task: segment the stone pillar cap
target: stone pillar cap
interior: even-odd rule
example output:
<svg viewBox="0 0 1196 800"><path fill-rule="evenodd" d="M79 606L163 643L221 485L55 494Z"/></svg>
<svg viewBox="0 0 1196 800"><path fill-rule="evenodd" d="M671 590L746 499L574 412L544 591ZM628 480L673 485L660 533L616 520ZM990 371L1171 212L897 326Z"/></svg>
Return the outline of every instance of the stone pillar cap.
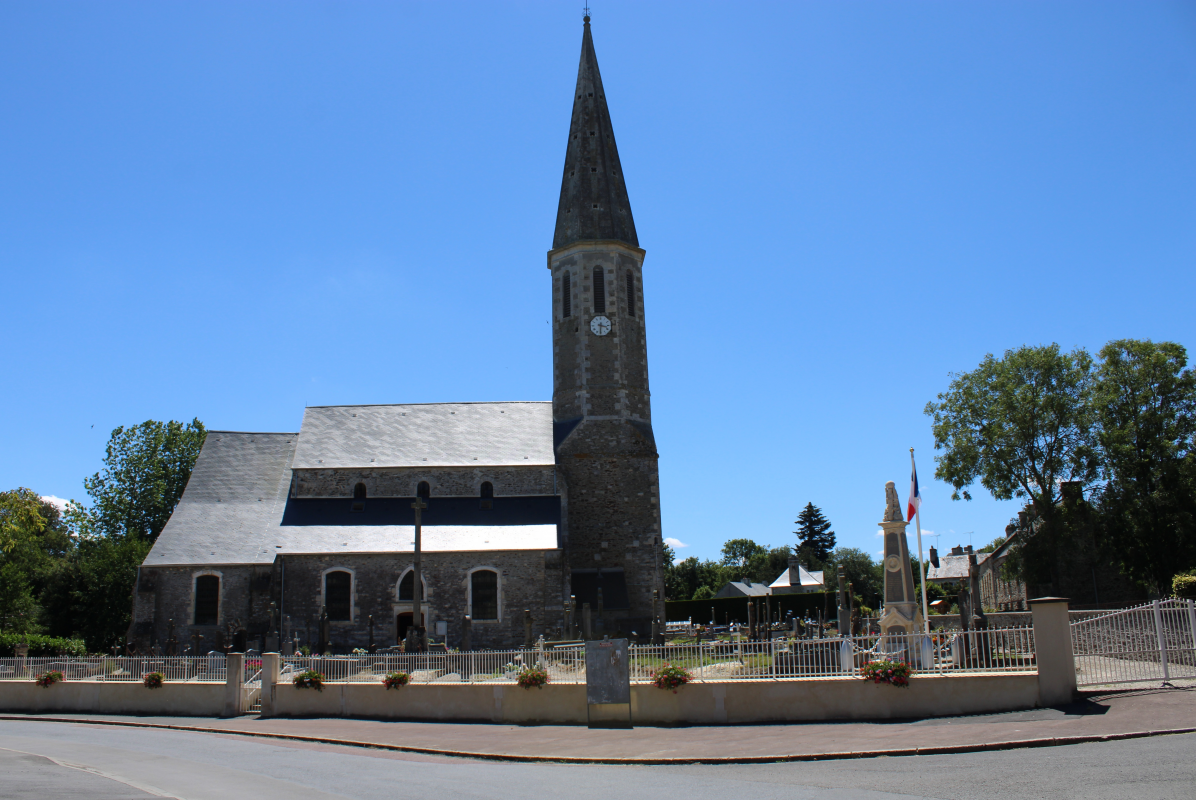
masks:
<svg viewBox="0 0 1196 800"><path fill-rule="evenodd" d="M1027 602L1031 604L1066 603L1070 602L1069 598L1061 597L1044 597L1040 598L1031 599Z"/></svg>

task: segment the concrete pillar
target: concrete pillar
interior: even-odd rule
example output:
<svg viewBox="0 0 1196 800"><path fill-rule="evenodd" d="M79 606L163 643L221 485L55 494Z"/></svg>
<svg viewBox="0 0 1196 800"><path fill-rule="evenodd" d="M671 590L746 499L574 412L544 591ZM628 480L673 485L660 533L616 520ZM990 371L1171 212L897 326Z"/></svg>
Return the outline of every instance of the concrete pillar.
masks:
<svg viewBox="0 0 1196 800"><path fill-rule="evenodd" d="M241 716L244 712L244 653L228 653L226 657L226 685L224 699L223 717Z"/></svg>
<svg viewBox="0 0 1196 800"><path fill-rule="evenodd" d="M266 717L275 715L275 696L276 686L279 680L280 664L280 653L263 653L262 658L261 687L261 716Z"/></svg>
<svg viewBox="0 0 1196 800"><path fill-rule="evenodd" d="M592 626L590 604L588 603L583 603L582 612L582 618L583 638L588 641L592 639Z"/></svg>
<svg viewBox="0 0 1196 800"><path fill-rule="evenodd" d="M462 627L461 650L466 651L472 650L472 639L471 635L472 629L472 620L470 615L464 615Z"/></svg>
<svg viewBox="0 0 1196 800"><path fill-rule="evenodd" d="M1033 621L1036 661L1038 670L1039 692L1039 702L1044 708L1073 702L1077 687L1077 683L1068 612L1068 598L1046 597L1029 600Z"/></svg>

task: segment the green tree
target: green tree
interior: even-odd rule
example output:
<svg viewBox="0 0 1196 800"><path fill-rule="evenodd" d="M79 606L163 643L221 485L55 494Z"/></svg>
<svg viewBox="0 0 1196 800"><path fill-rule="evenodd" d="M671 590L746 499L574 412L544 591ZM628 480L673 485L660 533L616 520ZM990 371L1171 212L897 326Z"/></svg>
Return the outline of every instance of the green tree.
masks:
<svg viewBox="0 0 1196 800"><path fill-rule="evenodd" d="M800 527L795 532L799 542L797 552L802 561L808 566L815 567L826 563L835 547L836 539L831 523L827 520L819 508L809 501L800 513L795 523Z"/></svg>
<svg viewBox="0 0 1196 800"><path fill-rule="evenodd" d="M745 568L753 556L766 553L766 549L752 540L743 538L729 540L725 542L721 552L723 564L741 569Z"/></svg>
<svg viewBox="0 0 1196 800"><path fill-rule="evenodd" d="M138 567L144 560L151 546L146 539L136 535L124 537L87 536L80 539L75 552L58 563L50 575L43 598L52 635L83 638L90 652L105 651L115 643L123 643L130 623L132 595Z"/></svg>
<svg viewBox="0 0 1196 800"><path fill-rule="evenodd" d="M1033 535L1026 538L1015 559L1009 562L1029 584L1056 582L1056 570L1068 548L1074 549L1075 527L1085 522L1071 518L1057 502L1061 480L1093 481L1098 475L1091 397L1094 380L1093 358L1082 348L1064 354L1056 343L1045 346L1027 346L1007 351L999 360L989 353L974 371L954 375L948 390L926 406L925 412L932 417L935 447L945 452L936 458L936 476L954 487L953 499L971 499L968 487L978 482L997 499L1027 498L1036 518Z"/></svg>
<svg viewBox="0 0 1196 800"><path fill-rule="evenodd" d="M72 551L74 544L57 508L30 490L23 488L0 494L0 524L7 528L5 549L0 550L0 629L23 633L37 633L44 629L46 621L41 599L49 579L57 564Z"/></svg>
<svg viewBox="0 0 1196 800"><path fill-rule="evenodd" d="M1092 357L1082 348L1066 355L1056 344L1037 347L1027 346L1007 351L1000 360L989 354L974 371L954 375L948 390L924 408L932 418L936 449L946 451L936 458L936 477L954 486L953 499L971 499L967 488L977 481L998 500L1027 496L1043 512L1055 503L1058 482L1065 479L1090 481L1097 473L1088 403L1093 381Z"/></svg>
<svg viewBox="0 0 1196 800"><path fill-rule="evenodd" d="M1174 575L1196 565L1196 373L1187 368L1186 349L1179 344L1132 340L1110 341L1102 348L1092 404L1099 427L1099 449L1106 482L1097 495L1100 534L1109 553L1115 554L1125 572L1161 596L1169 593Z"/></svg>
<svg viewBox="0 0 1196 800"><path fill-rule="evenodd" d="M207 432L197 418L190 423L149 421L128 428L119 427L112 432L103 463L104 468L83 482L93 501L87 521L96 532L106 536L140 536L152 544L165 526L185 488Z"/></svg>
<svg viewBox="0 0 1196 800"><path fill-rule="evenodd" d="M705 600L713 598L715 596L715 592L708 586L702 584L694 593L691 599L696 600Z"/></svg>
<svg viewBox="0 0 1196 800"><path fill-rule="evenodd" d="M837 568L843 565L847 581L852 583L853 592L861 597L866 605L876 608L883 604L883 583L882 566L866 552L857 548L839 547L832 552L824 573L824 580L828 595L832 596L837 589Z"/></svg>

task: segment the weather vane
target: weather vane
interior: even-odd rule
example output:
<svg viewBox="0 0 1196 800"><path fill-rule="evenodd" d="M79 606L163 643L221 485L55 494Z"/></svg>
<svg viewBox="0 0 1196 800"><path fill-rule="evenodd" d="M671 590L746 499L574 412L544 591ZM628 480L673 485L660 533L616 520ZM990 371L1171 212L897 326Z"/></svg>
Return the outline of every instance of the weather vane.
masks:
<svg viewBox="0 0 1196 800"><path fill-rule="evenodd" d="M589 22L590 14L590 9L587 2L583 10L585 21Z"/></svg>

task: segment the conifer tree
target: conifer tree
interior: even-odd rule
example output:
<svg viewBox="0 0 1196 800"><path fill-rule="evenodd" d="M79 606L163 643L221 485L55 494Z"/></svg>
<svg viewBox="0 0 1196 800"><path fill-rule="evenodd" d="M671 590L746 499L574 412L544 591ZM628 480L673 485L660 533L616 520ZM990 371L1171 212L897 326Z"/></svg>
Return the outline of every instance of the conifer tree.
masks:
<svg viewBox="0 0 1196 800"><path fill-rule="evenodd" d="M796 523L800 528L795 532L799 541L797 552L802 561L808 566L822 566L828 562L837 541L830 522L826 519L821 510L810 502L801 511Z"/></svg>

